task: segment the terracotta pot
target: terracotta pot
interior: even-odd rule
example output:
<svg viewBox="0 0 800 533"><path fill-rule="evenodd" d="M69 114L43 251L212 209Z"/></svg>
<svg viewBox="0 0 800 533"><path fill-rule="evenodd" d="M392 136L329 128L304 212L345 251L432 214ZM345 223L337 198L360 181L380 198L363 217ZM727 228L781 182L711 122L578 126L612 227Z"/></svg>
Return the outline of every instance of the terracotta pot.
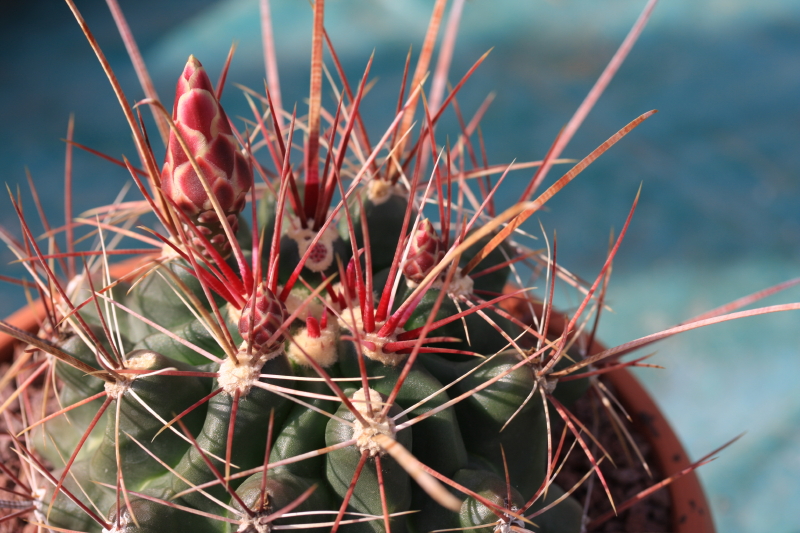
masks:
<svg viewBox="0 0 800 533"><path fill-rule="evenodd" d="M44 306L41 301L37 299L31 304L18 310L5 320L9 324L19 329L32 333L38 331L39 326L44 316L45 311ZM132 258L132 259L115 264L110 265L110 271L112 279L117 279L130 273L137 267L142 264L141 258ZM12 358L14 351L14 347L16 340L12 337L0 332L0 362L8 361Z"/></svg>
<svg viewBox="0 0 800 533"><path fill-rule="evenodd" d="M604 374L604 379L615 388L617 398L632 418L634 429L644 436L653 449L662 473L666 478L680 472L690 466L691 462L680 441L650 395L631 373L625 369L621 369ZM670 494L672 503L672 526L670 530L676 533L716 533L710 508L697 474L694 471L679 478L666 487ZM514 298L506 301L503 307L525 323L533 323L526 300ZM551 335L559 335L566 327L567 319L563 314L551 313L549 331ZM592 355L603 351L606 347L594 340L587 354ZM541 314L541 304L533 303L534 310L537 314Z"/></svg>
<svg viewBox="0 0 800 533"><path fill-rule="evenodd" d="M44 306L40 300L36 300L32 304L22 308L15 312L5 321L11 325L28 332L34 332L38 330L40 321L44 315ZM16 339L4 333L0 332L0 362L4 362L10 360L13 356Z"/></svg>

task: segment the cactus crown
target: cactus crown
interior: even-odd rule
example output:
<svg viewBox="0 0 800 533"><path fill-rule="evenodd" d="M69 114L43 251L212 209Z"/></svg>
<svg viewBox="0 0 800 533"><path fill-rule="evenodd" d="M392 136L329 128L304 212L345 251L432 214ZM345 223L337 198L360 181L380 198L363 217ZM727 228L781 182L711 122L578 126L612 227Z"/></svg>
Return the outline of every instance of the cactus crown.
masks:
<svg viewBox="0 0 800 533"><path fill-rule="evenodd" d="M566 452L549 429L557 414L595 467L601 460L568 407L590 387L604 396L596 375L625 365L615 356L658 339L647 338L592 356L591 320L603 308L602 285L634 210L575 313L557 330L551 304L556 278L569 278L551 255L529 251L517 228L596 158L653 113L636 118L530 202L583 117L579 112L540 163L519 201L496 216L490 175L512 171L512 166L467 168L474 128L465 126L455 149L437 144L436 123L485 56L445 95L446 69L437 72L430 98L437 106L419 105L433 48L425 46L408 84L402 88L396 116L378 143L371 144L359 112L372 59L355 91L343 74L332 44L328 42L340 80L338 107L332 113L321 109L324 0L315 1L309 110L304 120L284 111L275 77L253 107L255 131L239 131L220 106L221 85L215 88L198 60L191 56L178 80L171 119L154 104L167 152L160 174L140 126L130 122L146 170L124 163L162 227L136 237L153 246L125 275L115 277L95 253L43 254L12 196L24 233L22 245L3 230L2 237L30 268L46 310L45 325L36 336L0 325L37 352L35 373L56 376L59 407L45 417L25 418L14 446L32 468L31 485L18 479L35 521L56 531L107 532L266 532L288 527L349 532L454 530L580 532L584 519L582 507L555 478ZM544 275L543 297L530 297L517 267L527 262ZM96 230L126 234L124 207L113 207ZM426 42L435 41L445 2L437 2ZM303 129L303 164L297 167L292 155ZM51 258L60 261L65 281L50 266ZM636 38L653 4L630 33ZM410 128L419 107L424 111L420 125ZM452 27L443 37L449 44L456 38ZM73 266L76 256L85 259L82 271Z"/></svg>

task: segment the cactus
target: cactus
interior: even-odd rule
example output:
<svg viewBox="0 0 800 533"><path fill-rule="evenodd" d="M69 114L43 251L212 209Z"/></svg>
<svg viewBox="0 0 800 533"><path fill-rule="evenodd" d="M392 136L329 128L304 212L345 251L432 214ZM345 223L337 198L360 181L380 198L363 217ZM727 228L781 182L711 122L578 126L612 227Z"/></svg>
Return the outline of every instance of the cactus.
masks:
<svg viewBox="0 0 800 533"><path fill-rule="evenodd" d="M594 465L601 460L567 409L596 382L596 375L624 365L615 356L678 331L669 331L588 358L592 337L582 332L602 307L602 285L634 209L593 284L584 288L584 299L561 331L551 329L553 284L562 273L553 254L530 251L516 229L584 168L653 113L636 118L531 201L582 118L579 112L555 143L518 202L495 216L490 174L514 167L465 169L472 131L461 131L459 151L438 143L435 127L442 111L422 107L422 121L412 130L432 50L425 46L409 86L402 89L397 115L378 143L371 144L358 114L372 59L355 91L342 74L337 108L321 117L324 0L315 1L309 114L302 119L282 109L274 78L252 106L254 131L240 131L219 104L223 81L215 88L198 59L190 57L178 82L171 115L148 93L168 147L160 173L142 128L127 114L145 170L123 161L161 226L136 237L156 247L140 256L131 272L114 280L95 252L42 253L12 195L23 229L22 243L2 232L15 253L28 262L48 312L38 337L1 324L1 329L36 349L36 376L46 372L58 396L59 408L25 421L14 446L37 473L35 486L19 481L19 490L28 490L30 520L56 531L107 532L265 532L290 526L319 531L422 532L435 530L580 532L583 507L552 480L565 453L549 433L550 417L560 416ZM519 283L518 267L531 259L543 266L545 294L537 300ZM111 208L98 231L123 233L124 208ZM448 94L432 93L446 110L475 67ZM477 176L483 195L468 210L463 195L477 196L467 180ZM444 2L437 2L428 35L436 36ZM630 35L635 39L650 13L652 1ZM62 280L49 265L53 258L64 264ZM75 257L84 259L84 270L74 268ZM294 156L302 144L302 165Z"/></svg>

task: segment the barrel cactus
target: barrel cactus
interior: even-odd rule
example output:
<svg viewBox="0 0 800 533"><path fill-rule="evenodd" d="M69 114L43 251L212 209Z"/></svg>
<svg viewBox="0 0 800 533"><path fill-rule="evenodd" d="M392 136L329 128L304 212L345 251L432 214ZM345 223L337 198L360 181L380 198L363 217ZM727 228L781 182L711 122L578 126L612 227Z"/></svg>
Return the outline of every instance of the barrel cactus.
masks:
<svg viewBox="0 0 800 533"><path fill-rule="evenodd" d="M19 490L29 491L29 520L53 531L108 532L265 532L280 529L357 532L424 532L438 530L580 532L583 524L583 507L553 479L566 452L550 432L551 418L560 415L593 465L601 460L568 407L594 383L595 375L618 365L611 356L658 339L647 339L587 359L585 325L602 304L599 290L625 229L595 281L584 288L585 299L560 330L553 329L552 286L562 273L551 254L530 251L516 228L598 156L653 113L635 119L533 200L535 192L582 118L579 112L555 143L515 205L495 212L491 176L513 168L480 166L474 158L471 122L452 146L437 139L436 125L475 68L444 95L445 70L437 73L429 96L425 78L446 1L437 1L416 70L407 67L395 117L378 142L369 139L358 108L368 85L370 61L357 87L345 79L332 45L337 108L322 109L324 0L315 1L309 108L302 118L283 108L274 76L263 92L248 92L254 117L240 130L219 103L225 76L215 87L199 60L191 56L179 78L171 114L150 93L144 102L156 111L167 153L159 166L149 140L119 89L117 93L130 121L143 169L123 160L145 199L130 210L153 212L161 225L135 237L158 247L134 260L127 274L113 277L95 252L44 253L23 220L23 243L3 234L17 254L28 260L48 311L38 337L2 324L2 330L31 345L58 393L58 408L25 422L14 445L35 474L36 485L20 482ZM94 230L129 235L124 206L111 206ZM538 301L522 283L517 267L532 261L539 265L545 292ZM652 1L620 52L624 55L652 9ZM51 263L68 257L72 266L57 274Z"/></svg>

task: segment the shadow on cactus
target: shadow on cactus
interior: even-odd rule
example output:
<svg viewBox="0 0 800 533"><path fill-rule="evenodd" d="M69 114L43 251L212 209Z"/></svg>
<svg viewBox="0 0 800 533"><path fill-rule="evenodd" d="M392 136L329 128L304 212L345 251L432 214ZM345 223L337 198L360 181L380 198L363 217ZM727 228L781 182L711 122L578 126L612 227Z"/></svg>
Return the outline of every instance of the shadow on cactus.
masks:
<svg viewBox="0 0 800 533"><path fill-rule="evenodd" d="M301 118L283 108L274 57L269 54L266 92L245 90L253 115L240 130L219 104L231 55L215 88L199 61L191 56L178 80L172 114L159 103L145 72L139 72L147 98L131 108L73 2L67 0L109 75L130 124L142 168L100 155L128 169L144 200L99 208L91 216L73 219L67 197L67 223L48 235L66 234L65 252L53 240L44 254L12 194L24 235L20 242L4 229L2 238L27 267L32 280L18 282L37 291L47 310L38 337L0 322L0 329L29 346L1 385L18 384L2 407L27 479L13 475L16 510L2 520L21 516L51 531L110 532L264 532L281 529L414 532L457 530L496 532L579 532L586 520L582 504L554 480L567 454L585 453L594 467L585 473L608 486L599 468L606 452L591 445L594 438L568 408L591 387L605 398L595 376L642 360L619 362L619 356L678 332L739 317L798 308L796 304L733 312L756 297L671 329L587 357L612 263L635 209L636 200L594 283L582 283L556 263L556 243L534 251L519 226L604 152L655 112L637 117L537 195L558 158L642 30L655 3L651 1L591 93L541 161L491 167L476 160L475 131L486 106L465 122L455 99L484 56L445 94L450 56L440 55L430 91L425 85L446 2L436 1L425 42L413 69L409 53L394 119L376 143L369 139L359 109L368 86L371 57L356 88L347 80L324 28L324 0L315 3L308 113ZM572 285L583 298L560 332L550 327L555 282ZM500 212L493 197L510 171L537 168L519 202ZM167 158L158 165L138 109L152 108ZM46 374L44 398L57 394L57 408L41 413L30 410L29 386ZM450 109L463 125L454 143L441 143L437 122ZM322 108L324 44L332 58L328 82L337 102L334 110ZM112 277L107 256L126 253L138 256L126 275ZM579 445L569 449L549 430L553 416L561 417ZM76 252L74 230L82 227L99 242L94 249ZM161 226L131 230L139 215L153 213ZM116 248L123 236L150 245L145 249ZM264 39L272 43L267 1L263 2ZM129 34L116 1L108 0L124 35ZM444 49L455 41L455 23L443 32ZM5 409L17 400L24 416L14 420ZM455 1L450 12L455 21L464 3Z"/></svg>

